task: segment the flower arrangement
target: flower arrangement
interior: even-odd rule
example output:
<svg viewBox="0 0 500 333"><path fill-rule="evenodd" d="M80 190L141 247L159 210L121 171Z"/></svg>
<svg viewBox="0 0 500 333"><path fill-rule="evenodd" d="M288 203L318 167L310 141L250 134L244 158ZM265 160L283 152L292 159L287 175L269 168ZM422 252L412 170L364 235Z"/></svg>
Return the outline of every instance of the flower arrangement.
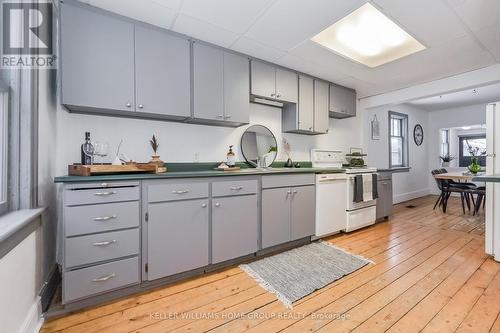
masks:
<svg viewBox="0 0 500 333"><path fill-rule="evenodd" d="M481 167L479 163L478 162L478 157L486 155L486 150L481 148L477 146L471 146L468 140L465 140L465 141L467 145L467 149L469 153L471 156L471 163L468 167L469 171L473 174L477 174L481 169Z"/></svg>

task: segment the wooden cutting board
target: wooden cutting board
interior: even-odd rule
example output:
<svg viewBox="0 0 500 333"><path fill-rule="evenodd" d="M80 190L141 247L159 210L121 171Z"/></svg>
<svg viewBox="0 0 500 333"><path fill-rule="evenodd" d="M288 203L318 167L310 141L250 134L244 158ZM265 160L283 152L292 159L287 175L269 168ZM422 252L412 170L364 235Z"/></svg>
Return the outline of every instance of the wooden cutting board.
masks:
<svg viewBox="0 0 500 333"><path fill-rule="evenodd" d="M157 165L153 164L145 163L129 163L131 164L121 165L102 164L94 165L88 165L74 164L68 166L68 175L73 176L88 176L110 174L142 173L157 173Z"/></svg>

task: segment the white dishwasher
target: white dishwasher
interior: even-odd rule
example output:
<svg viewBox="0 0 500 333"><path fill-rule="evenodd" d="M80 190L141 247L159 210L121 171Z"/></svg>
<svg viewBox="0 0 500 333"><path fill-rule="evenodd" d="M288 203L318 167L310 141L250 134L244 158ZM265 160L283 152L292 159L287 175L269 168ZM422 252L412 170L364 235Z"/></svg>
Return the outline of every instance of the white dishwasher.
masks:
<svg viewBox="0 0 500 333"><path fill-rule="evenodd" d="M347 221L346 207L347 195L347 175L343 173L335 173L333 174L320 174L316 175L316 214L315 233L314 240L346 229Z"/></svg>

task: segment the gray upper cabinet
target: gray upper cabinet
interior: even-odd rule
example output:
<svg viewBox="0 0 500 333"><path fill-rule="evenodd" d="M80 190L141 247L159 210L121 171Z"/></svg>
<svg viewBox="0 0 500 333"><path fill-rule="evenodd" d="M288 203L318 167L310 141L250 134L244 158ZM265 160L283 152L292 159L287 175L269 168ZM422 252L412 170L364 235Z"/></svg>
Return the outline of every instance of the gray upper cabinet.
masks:
<svg viewBox="0 0 500 333"><path fill-rule="evenodd" d="M333 84L330 84L330 93L329 114L331 118L343 118L352 117L356 116L356 94L355 90Z"/></svg>
<svg viewBox="0 0 500 333"><path fill-rule="evenodd" d="M299 78L299 89L298 112L298 129L302 131L307 131L312 132L314 125L314 90L313 79L310 77L301 75Z"/></svg>
<svg viewBox="0 0 500 333"><path fill-rule="evenodd" d="M329 127L329 84L326 82L321 80L315 79L314 82L314 132L322 134L323 133L328 133Z"/></svg>
<svg viewBox="0 0 500 333"><path fill-rule="evenodd" d="M304 186L302 187L296 187L292 188L291 215L291 240L294 240L306 237L314 234L315 228L315 186Z"/></svg>
<svg viewBox="0 0 500 333"><path fill-rule="evenodd" d="M135 30L135 49L136 111L146 113L164 115L174 118L185 119L190 116L190 46L188 40L174 36L158 29L136 25Z"/></svg>
<svg viewBox="0 0 500 333"><path fill-rule="evenodd" d="M227 52L223 51L222 49L198 43L193 44L193 115L193 122L231 126L239 126L249 122L249 62L248 58Z"/></svg>
<svg viewBox="0 0 500 333"><path fill-rule="evenodd" d="M249 115L250 111L249 96L250 87L249 78L249 60L247 57L226 52L224 52L224 114L225 120L240 124L244 124L249 123Z"/></svg>
<svg viewBox="0 0 500 333"><path fill-rule="evenodd" d="M223 56L223 50L202 44L198 43L194 43L193 48L193 94L194 98L193 105L193 118L217 121L224 121L224 111Z"/></svg>
<svg viewBox="0 0 500 333"><path fill-rule="evenodd" d="M79 111L91 111L97 109L110 111L134 111L135 102L134 97L134 24L127 21L121 20L92 9L85 9L74 5L61 4L61 55L62 103L72 110Z"/></svg>
<svg viewBox="0 0 500 333"><path fill-rule="evenodd" d="M209 261L209 216L208 199L199 199L195 200L179 201L157 203L148 204L148 211L149 217L147 239L148 280L153 280L208 265Z"/></svg>
<svg viewBox="0 0 500 333"><path fill-rule="evenodd" d="M251 93L254 95L270 99L276 99L276 87L275 83L276 79L276 74L275 67L266 63L258 61L252 60L251 63Z"/></svg>
<svg viewBox="0 0 500 333"><path fill-rule="evenodd" d="M260 97L285 102L294 103L298 103L298 77L297 73L258 61L254 60L251 63L251 94Z"/></svg>
<svg viewBox="0 0 500 333"><path fill-rule="evenodd" d="M298 77L297 73L279 68L276 68L276 99L282 101L293 103L298 103Z"/></svg>
<svg viewBox="0 0 500 333"><path fill-rule="evenodd" d="M212 199L212 263L217 263L232 259L257 252L258 248L258 227L257 204L257 194L247 195L216 198Z"/></svg>

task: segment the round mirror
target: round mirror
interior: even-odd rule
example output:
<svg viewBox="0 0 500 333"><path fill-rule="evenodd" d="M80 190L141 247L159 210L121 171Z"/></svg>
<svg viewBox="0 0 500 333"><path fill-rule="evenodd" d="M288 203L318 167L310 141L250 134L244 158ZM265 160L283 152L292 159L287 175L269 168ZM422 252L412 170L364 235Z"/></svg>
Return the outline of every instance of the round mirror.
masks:
<svg viewBox="0 0 500 333"><path fill-rule="evenodd" d="M260 125L251 125L243 134L241 140L241 150L244 157L247 162L256 167L269 167L274 161L277 155L277 142L275 137L271 131L267 127Z"/></svg>

